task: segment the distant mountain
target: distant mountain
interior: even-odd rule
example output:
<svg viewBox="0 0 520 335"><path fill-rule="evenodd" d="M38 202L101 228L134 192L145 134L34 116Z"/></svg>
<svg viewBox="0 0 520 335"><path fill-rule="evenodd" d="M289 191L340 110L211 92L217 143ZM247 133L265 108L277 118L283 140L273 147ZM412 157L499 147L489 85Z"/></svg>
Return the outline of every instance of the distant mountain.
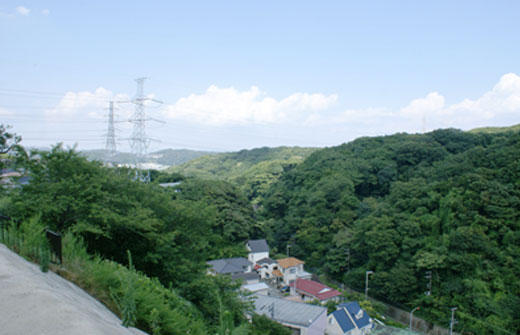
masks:
<svg viewBox="0 0 520 335"><path fill-rule="evenodd" d="M188 176L194 176L209 179L222 179L233 183L243 190L250 200L255 204L261 203L263 196L270 186L273 183L281 176L284 171L304 161L310 154L319 149L315 148L289 147L278 147L274 148L265 147L248 150L243 150L236 152L215 154L200 157L181 165L170 168L168 172L176 172Z"/></svg>
<svg viewBox="0 0 520 335"><path fill-rule="evenodd" d="M488 127L476 128L468 131L471 133L500 133L512 131L520 131L520 124L519 124L507 127Z"/></svg>
<svg viewBox="0 0 520 335"><path fill-rule="evenodd" d="M216 154L213 152L197 151L185 149L166 149L148 154L145 160L146 163L153 168L160 169L164 169L168 167L182 164L201 156ZM99 149L95 150L89 150L81 151L81 154L85 156L90 160L95 160L104 161L107 159L108 155L107 151L103 149ZM116 164L133 164L135 161L135 157L133 153L117 152L113 159Z"/></svg>

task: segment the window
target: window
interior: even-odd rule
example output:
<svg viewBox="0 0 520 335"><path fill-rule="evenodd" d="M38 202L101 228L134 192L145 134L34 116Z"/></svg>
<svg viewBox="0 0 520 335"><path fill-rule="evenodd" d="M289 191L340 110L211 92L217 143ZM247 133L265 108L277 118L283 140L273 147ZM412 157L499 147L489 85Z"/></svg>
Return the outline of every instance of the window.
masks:
<svg viewBox="0 0 520 335"><path fill-rule="evenodd" d="M296 273L296 269L295 268L291 268L289 272L291 273L289 274L292 274Z"/></svg>

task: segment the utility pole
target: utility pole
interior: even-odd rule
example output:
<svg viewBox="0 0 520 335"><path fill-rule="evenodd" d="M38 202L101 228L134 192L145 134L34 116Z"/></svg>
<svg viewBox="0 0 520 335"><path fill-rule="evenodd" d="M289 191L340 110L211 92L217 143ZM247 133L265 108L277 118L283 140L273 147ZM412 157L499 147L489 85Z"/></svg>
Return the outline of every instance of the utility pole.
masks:
<svg viewBox="0 0 520 335"><path fill-rule="evenodd" d="M286 249L287 257L289 257L290 253L289 254L289 250L292 245L291 244L287 244Z"/></svg>
<svg viewBox="0 0 520 335"><path fill-rule="evenodd" d="M369 288L368 287L368 283L369 275L375 273L372 271L366 271L365 289L365 300L369 299L368 298L368 292Z"/></svg>
<svg viewBox="0 0 520 335"><path fill-rule="evenodd" d="M432 271L426 271L425 274L426 272L425 278L428 279L427 289L429 289L425 292L426 296L427 296L431 295L432 285Z"/></svg>
<svg viewBox="0 0 520 335"><path fill-rule="evenodd" d="M350 270L350 248L347 248L346 253L347 269L348 273Z"/></svg>
<svg viewBox="0 0 520 335"><path fill-rule="evenodd" d="M144 85L145 77L136 78L137 86L136 95L132 101L135 105L135 110L133 116L129 121L134 124L133 128L133 132L129 140L132 151L135 157L136 179L146 182L150 181L149 171L145 175L142 170L144 159L147 153L147 150L152 139L147 136L145 128L146 122L152 120L152 119L146 116L145 109L145 101L150 100L160 103L160 101L148 98L144 96Z"/></svg>
<svg viewBox="0 0 520 335"><path fill-rule="evenodd" d="M457 310L457 307L453 307L452 309L451 307L451 313L450 330L450 335L454 334L453 333L453 329L454 325L458 322L454 319L454 315L456 308Z"/></svg>
<svg viewBox="0 0 520 335"><path fill-rule="evenodd" d="M108 125L106 143L105 150L106 148L106 156L105 160L109 163L114 164L114 159L116 152L115 128L114 125L114 101L110 101L109 106Z"/></svg>

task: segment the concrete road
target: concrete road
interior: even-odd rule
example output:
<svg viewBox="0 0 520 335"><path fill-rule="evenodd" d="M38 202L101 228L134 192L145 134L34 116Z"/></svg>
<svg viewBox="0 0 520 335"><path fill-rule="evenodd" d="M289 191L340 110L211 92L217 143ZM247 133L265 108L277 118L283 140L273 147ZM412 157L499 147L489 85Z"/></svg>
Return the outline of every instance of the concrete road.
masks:
<svg viewBox="0 0 520 335"><path fill-rule="evenodd" d="M27 261L11 251L4 245L0 243L0 335L145 335L145 333L133 328L124 328L117 316L110 311L103 305L78 287L55 274L51 272L43 273L38 266Z"/></svg>

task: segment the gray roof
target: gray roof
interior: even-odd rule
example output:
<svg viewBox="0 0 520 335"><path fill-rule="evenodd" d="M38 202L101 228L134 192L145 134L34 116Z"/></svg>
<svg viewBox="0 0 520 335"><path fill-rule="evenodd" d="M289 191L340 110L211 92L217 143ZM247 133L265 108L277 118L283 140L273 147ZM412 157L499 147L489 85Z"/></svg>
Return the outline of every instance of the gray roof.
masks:
<svg viewBox="0 0 520 335"><path fill-rule="evenodd" d="M256 262L259 264L272 264L276 263L276 261L268 257L262 259Z"/></svg>
<svg viewBox="0 0 520 335"><path fill-rule="evenodd" d="M258 273L254 272L250 272L248 273L240 273L232 274L231 277L234 280L243 279L244 281L253 280L258 280L259 278L259 277Z"/></svg>
<svg viewBox="0 0 520 335"><path fill-rule="evenodd" d="M251 252L269 252L269 247L265 239L261 239L259 240L250 240L247 242L247 246L251 249Z"/></svg>
<svg viewBox="0 0 520 335"><path fill-rule="evenodd" d="M242 273L246 271L248 266L252 266L252 263L246 259L241 257L236 258L230 258L213 260L207 262L212 268L213 272L220 274L225 274Z"/></svg>
<svg viewBox="0 0 520 335"><path fill-rule="evenodd" d="M325 307L318 306L305 303L302 303L276 298L269 296L257 295L254 304L256 314L265 315L274 320L283 323L306 327L310 326L313 323L324 313L326 314L327 310Z"/></svg>

